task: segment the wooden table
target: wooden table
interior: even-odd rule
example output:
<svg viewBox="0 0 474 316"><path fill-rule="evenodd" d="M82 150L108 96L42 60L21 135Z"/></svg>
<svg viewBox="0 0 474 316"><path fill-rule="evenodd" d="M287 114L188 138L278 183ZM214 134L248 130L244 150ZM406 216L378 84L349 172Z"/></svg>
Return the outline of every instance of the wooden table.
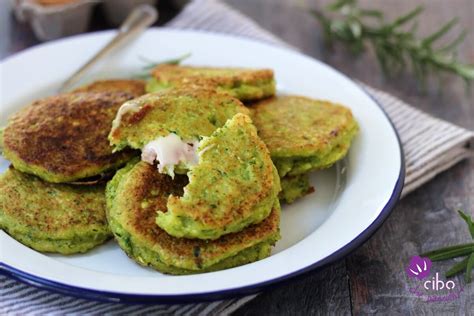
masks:
<svg viewBox="0 0 474 316"><path fill-rule="evenodd" d="M468 230L454 210L461 208L474 215L474 159L457 165L406 197L397 206L389 218L371 239L348 257L319 271L310 273L297 280L268 291L237 311L236 315L281 314L366 314L370 313L393 314L412 314L416 315L448 313L461 314L474 313L474 285L466 285L460 299L449 303L425 303L408 291L412 280L407 280L404 270L411 257L424 251L452 243L470 240ZM304 52L331 65L349 76L386 91L435 116L474 130L474 95L472 91L467 95L462 81L451 77L444 78L440 89L437 80L424 94L417 89L418 84L413 77L406 75L393 79L388 79L383 76L373 54L368 54L356 59L339 46L333 51L325 49L318 23L303 9L299 9L297 5L309 8L312 4L319 8L328 1L283 1L227 0L232 5L259 22L262 26L278 35ZM391 17L407 12L420 3L425 4L426 12L421 16L420 33L427 34L455 16L459 16L461 26L471 31L465 42L460 48L460 58L474 64L474 0L431 0L427 1L397 0L359 1L363 6L382 9ZM437 264L433 268L445 271L449 264ZM462 283L462 278L456 278L457 284Z"/></svg>
<svg viewBox="0 0 474 316"><path fill-rule="evenodd" d="M297 279L264 292L251 302L237 310L236 315L265 315L350 314L386 313L395 314L466 314L474 312L474 287L463 283L462 278L455 278L456 283L464 286L464 291L459 299L451 302L437 303L426 303L408 291L413 281L407 279L404 270L411 256L430 249L450 244L469 241L470 237L464 223L454 211L461 208L470 214L474 214L474 159L459 164L401 200L389 218L370 240L348 257L320 270L308 273ZM306 11L312 6L320 7L328 1L276 0L225 0L229 3L254 19L263 26L306 53L331 65L349 76L389 92L433 115L474 131L474 93L466 91L462 81L449 76L442 78L441 84L433 78L426 92L421 92L417 81L407 73L393 79L388 79L383 76L373 54L366 54L356 59L341 47L331 50L325 49L318 25ZM474 64L474 0L427 0L423 1L403 0L391 0L373 1L359 1L366 7L384 9L390 18L409 10L419 3L426 5L426 12L421 16L420 33L425 35L453 17L458 16L462 27L471 31L465 42L460 48L460 58ZM2 6L0 10L0 59L37 43L28 27L17 23ZM163 0L160 9L165 21L172 17L178 10ZM101 11L95 11L92 31L109 27L101 19ZM446 271L450 263L434 263L436 271Z"/></svg>

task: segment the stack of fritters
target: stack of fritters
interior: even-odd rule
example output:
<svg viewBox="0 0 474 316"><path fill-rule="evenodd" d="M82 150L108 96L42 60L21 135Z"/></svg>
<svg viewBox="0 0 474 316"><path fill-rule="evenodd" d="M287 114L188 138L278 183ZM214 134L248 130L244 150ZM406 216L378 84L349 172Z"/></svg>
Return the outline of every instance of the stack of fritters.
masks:
<svg viewBox="0 0 474 316"><path fill-rule="evenodd" d="M156 167L141 161L135 164L132 163L125 168L119 171L107 187L108 218L110 226L120 246L129 256L141 265L149 266L165 273L176 274L184 274L211 271L229 268L259 260L270 255L271 247L279 238L280 207L276 198L270 215L257 224L251 225L239 232L227 234L215 240L180 238L172 236L156 223L157 213L164 214L168 212L169 195L176 197L183 195L183 189L188 183L187 177L183 175L177 175L173 180L170 176L157 172ZM174 228L179 228L179 222Z"/></svg>
<svg viewBox="0 0 474 316"><path fill-rule="evenodd" d="M74 92L42 99L33 103L11 117L2 135L3 155L13 163L9 170L0 177L0 227L22 243L40 251L68 254L86 251L102 243L111 237L105 215L105 186L102 182L90 186L91 180L99 179L106 173L113 172L137 154L132 149L113 153L107 138L110 127L118 109L123 103L144 93L144 82L131 80L98 82Z"/></svg>
<svg viewBox="0 0 474 316"><path fill-rule="evenodd" d="M19 241L36 250L69 254L86 251L104 242L113 235L127 255L140 264L171 274L190 274L225 269L266 258L279 238L280 200L289 203L313 191L307 178L310 171L329 167L346 155L358 127L349 109L336 104L294 96L275 97L275 82L272 69L219 68L161 65L152 70L153 78L146 84L137 80L115 80L99 81L71 92L39 100L12 116L0 135L4 155L13 165L0 178L0 227Z"/></svg>
<svg viewBox="0 0 474 316"><path fill-rule="evenodd" d="M353 139L358 130L358 126L350 110L344 106L326 101L316 100L299 96L278 96L254 104L251 108L253 121L259 131L259 135L267 146L280 175L283 190L280 195L281 199L289 203L302 196L312 191L308 179L308 172L329 167L346 155Z"/></svg>
<svg viewBox="0 0 474 316"><path fill-rule="evenodd" d="M156 151L178 152L172 167L160 169L158 165L166 163L157 159L158 167L153 165L155 159L131 163L117 174L107 187L108 218L116 238L127 254L141 264L150 266L162 272L177 274L195 273L233 267L269 256L271 247L279 238L279 226L280 210L278 195L280 188L279 177L265 145L258 136L244 105L234 97L204 87L173 88L150 94L125 103L119 111L113 125L109 138L118 149L128 146L142 150L143 159L150 144L164 144L166 140L173 139L172 147L156 147ZM193 149L197 158L194 163L180 154L183 146Z"/></svg>
<svg viewBox="0 0 474 316"><path fill-rule="evenodd" d="M269 69L259 69L199 67L171 65L158 65L152 72L153 78L147 83L147 92L159 91L173 87L204 87L233 96L250 106L252 120L257 128L260 136L270 150L271 156L279 172L282 189L280 196L281 201L289 203L314 191L309 182L309 172L330 167L345 156L358 129L357 124L348 108L329 102L298 96L284 96L274 97L276 91L273 71Z"/></svg>

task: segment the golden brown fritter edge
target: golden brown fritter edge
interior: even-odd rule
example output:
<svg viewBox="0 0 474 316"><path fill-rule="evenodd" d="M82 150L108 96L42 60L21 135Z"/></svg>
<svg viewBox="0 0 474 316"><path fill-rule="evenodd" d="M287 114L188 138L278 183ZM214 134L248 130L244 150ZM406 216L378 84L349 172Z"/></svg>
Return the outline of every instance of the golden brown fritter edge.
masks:
<svg viewBox="0 0 474 316"><path fill-rule="evenodd" d="M3 139L4 145L4 155L20 171L34 174L50 182L68 182L97 175L120 166L136 154L130 150L113 153L107 138L113 120L118 109L124 102L133 98L130 94L118 92L100 93L72 93L49 97L34 102L11 117L4 131Z"/></svg>
<svg viewBox="0 0 474 316"><path fill-rule="evenodd" d="M180 195L187 182L186 176L179 175L173 180L168 176L157 172L156 167L140 161L119 182L112 185L117 189L113 194L114 187L107 186L108 202L108 215L113 231L123 231L116 238L124 239L124 230L127 234L128 255L147 253L143 249L150 251L164 264L177 268L198 271L209 267L245 249L266 241L272 243L279 239L279 229L280 213L278 204L267 218L257 225L253 225L237 233L231 233L213 241L179 238L172 237L156 225L155 221L157 209L166 210L167 197L171 194ZM142 258L142 264L148 260ZM123 239L121 245L124 246Z"/></svg>
<svg viewBox="0 0 474 316"><path fill-rule="evenodd" d="M269 69L257 69L235 68L199 67L164 64L163 65L159 65L152 70L153 77L159 81L162 81L174 83L185 83L192 80L197 80L201 83L205 83L211 85L233 85L238 82L243 83L253 83L261 81L272 80L274 76L273 70ZM217 74L213 76L200 76L199 73L213 72L222 71L222 75ZM224 75L226 71L228 75Z"/></svg>
<svg viewBox="0 0 474 316"><path fill-rule="evenodd" d="M146 83L142 80L126 79L111 79L109 80L99 80L78 88L72 91L72 93L81 92L122 92L130 94L135 97L138 97L145 94L145 87Z"/></svg>

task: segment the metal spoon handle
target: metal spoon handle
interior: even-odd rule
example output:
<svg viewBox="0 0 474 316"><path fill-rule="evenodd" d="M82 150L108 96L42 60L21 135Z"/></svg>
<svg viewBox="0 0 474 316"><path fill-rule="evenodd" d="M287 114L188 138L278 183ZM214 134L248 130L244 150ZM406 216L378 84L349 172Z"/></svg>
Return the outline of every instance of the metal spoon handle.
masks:
<svg viewBox="0 0 474 316"><path fill-rule="evenodd" d="M145 4L136 7L128 16L119 29L117 34L98 52L63 83L58 92L63 92L67 90L76 83L77 83L84 74L104 56L123 43L147 29L151 25L158 19L158 13L154 7Z"/></svg>

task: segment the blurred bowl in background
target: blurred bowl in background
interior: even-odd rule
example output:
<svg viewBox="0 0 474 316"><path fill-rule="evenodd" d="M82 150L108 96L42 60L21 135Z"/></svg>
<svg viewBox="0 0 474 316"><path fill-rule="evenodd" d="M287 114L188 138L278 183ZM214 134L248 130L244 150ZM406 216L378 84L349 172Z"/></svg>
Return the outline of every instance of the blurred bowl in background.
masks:
<svg viewBox="0 0 474 316"><path fill-rule="evenodd" d="M119 26L126 18L131 11L137 6L143 4L148 4L154 6L157 4L158 0L103 0L103 4L105 12L106 17L109 23L114 26Z"/></svg>
<svg viewBox="0 0 474 316"><path fill-rule="evenodd" d="M93 6L100 1L96 0L60 0L43 2L36 0L15 0L15 14L20 20L29 22L37 38L42 41L52 40L66 36L78 34L87 31L92 11Z"/></svg>

